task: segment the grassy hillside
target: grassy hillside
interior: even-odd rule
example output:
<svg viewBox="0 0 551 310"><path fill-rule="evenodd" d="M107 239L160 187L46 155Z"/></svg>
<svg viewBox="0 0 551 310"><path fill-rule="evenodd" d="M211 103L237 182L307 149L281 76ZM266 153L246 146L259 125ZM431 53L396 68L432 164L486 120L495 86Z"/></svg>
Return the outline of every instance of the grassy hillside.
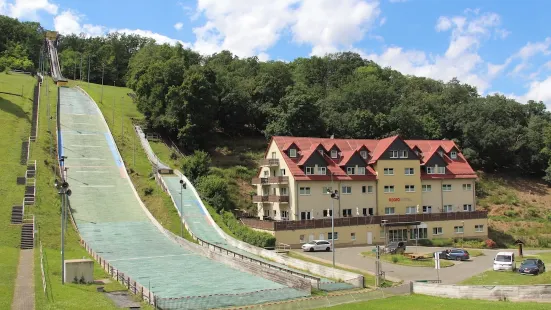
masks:
<svg viewBox="0 0 551 310"><path fill-rule="evenodd" d="M490 238L502 245L513 246L515 239L521 239L530 247L551 247L551 189L542 181L538 179L531 179L512 176L480 174L480 179L477 186L478 207L489 211L489 218Z"/></svg>

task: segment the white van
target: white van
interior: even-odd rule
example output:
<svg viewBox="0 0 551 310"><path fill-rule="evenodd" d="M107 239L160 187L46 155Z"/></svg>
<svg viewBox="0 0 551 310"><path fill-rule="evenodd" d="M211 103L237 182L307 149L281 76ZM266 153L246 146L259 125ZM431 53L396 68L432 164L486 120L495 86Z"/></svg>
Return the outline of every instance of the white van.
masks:
<svg viewBox="0 0 551 310"><path fill-rule="evenodd" d="M498 252L494 259L493 268L494 271L504 270L508 270L512 271L516 270L516 267L515 256L513 252Z"/></svg>

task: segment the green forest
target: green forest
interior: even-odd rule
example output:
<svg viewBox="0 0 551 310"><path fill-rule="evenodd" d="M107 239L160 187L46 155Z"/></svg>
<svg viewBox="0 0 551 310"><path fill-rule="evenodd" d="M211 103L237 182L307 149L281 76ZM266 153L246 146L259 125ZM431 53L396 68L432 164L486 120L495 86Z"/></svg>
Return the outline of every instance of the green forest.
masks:
<svg viewBox="0 0 551 310"><path fill-rule="evenodd" d="M60 37L58 44L63 76L86 80L96 83L103 83L128 86L135 91L138 108L144 114L148 128L170 137L189 153L205 147L214 135L238 137L285 135L348 138L380 138L397 134L407 139L450 139L457 143L474 168L491 172L500 171L542 177L551 183L551 115L542 102L521 103L498 94L481 96L475 87L454 79L447 81L404 75L391 68L381 66L352 52L343 52L320 57L298 58L290 62L276 61L261 62L256 57L240 58L225 50L212 55L201 55L180 45L158 45L151 39L138 36L114 33L106 36L89 38L73 35ZM0 64L11 62L5 67L16 68L15 63L30 61L35 69L38 64L42 29L38 23L21 23L11 18L0 16L0 30L3 35L0 39Z"/></svg>

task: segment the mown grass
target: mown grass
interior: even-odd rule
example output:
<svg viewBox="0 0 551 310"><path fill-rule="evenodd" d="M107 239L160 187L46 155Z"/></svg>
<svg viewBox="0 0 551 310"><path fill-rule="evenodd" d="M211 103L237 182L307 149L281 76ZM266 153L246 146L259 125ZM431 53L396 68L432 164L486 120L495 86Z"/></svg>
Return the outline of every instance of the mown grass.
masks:
<svg viewBox="0 0 551 310"><path fill-rule="evenodd" d="M20 165L21 143L29 139L32 111L33 88L36 82L31 76L19 74L12 74L0 73L0 92L16 93L13 95L0 93L0 148L2 155L0 162L0 198L0 246L0 309L10 309L12 301L19 257L19 248L21 227L17 225L10 225L11 217L11 209L13 205L22 205L24 194L24 186L16 184L16 178L24 176L26 169L24 165Z"/></svg>
<svg viewBox="0 0 551 310"><path fill-rule="evenodd" d="M391 255L385 254L380 256L381 260L394 264L415 267L434 267L434 259L432 259L432 253L429 253L424 256L429 258L414 260L410 258L399 254L395 255ZM450 267L454 265L454 263L450 261L444 260L440 260L440 265L442 268L446 267ZM363 256L374 258L376 257L376 253L369 251L363 252L360 254Z"/></svg>
<svg viewBox="0 0 551 310"><path fill-rule="evenodd" d="M465 280L461 284L478 285L523 285L546 284L551 283L551 270L549 269L551 265L551 253L541 253L543 254L534 255L529 258L540 258L545 264L547 268L547 271L536 276L528 275L522 275L517 272L505 271L496 271L490 270ZM517 258L517 269L519 266L523 259Z"/></svg>
<svg viewBox="0 0 551 310"><path fill-rule="evenodd" d="M356 303L350 303L332 307L321 308L331 310L353 310L374 309L397 310L409 309L418 310L444 309L449 310L463 310L467 309L472 310L480 309L521 310L528 309L533 310L548 309L549 305L545 303L523 302L506 302L492 301L442 298L420 295L409 295L407 296L397 296Z"/></svg>

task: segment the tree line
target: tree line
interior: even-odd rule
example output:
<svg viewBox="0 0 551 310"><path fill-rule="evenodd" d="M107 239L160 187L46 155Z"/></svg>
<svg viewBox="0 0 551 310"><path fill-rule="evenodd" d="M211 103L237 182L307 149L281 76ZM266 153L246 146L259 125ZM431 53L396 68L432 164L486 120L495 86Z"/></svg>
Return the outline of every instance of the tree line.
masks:
<svg viewBox="0 0 551 310"><path fill-rule="evenodd" d="M0 15L0 72L10 69L22 70L31 72L35 71L39 64L40 51L43 40L43 34L44 30L40 24L36 22L21 22L17 20L6 16Z"/></svg>

